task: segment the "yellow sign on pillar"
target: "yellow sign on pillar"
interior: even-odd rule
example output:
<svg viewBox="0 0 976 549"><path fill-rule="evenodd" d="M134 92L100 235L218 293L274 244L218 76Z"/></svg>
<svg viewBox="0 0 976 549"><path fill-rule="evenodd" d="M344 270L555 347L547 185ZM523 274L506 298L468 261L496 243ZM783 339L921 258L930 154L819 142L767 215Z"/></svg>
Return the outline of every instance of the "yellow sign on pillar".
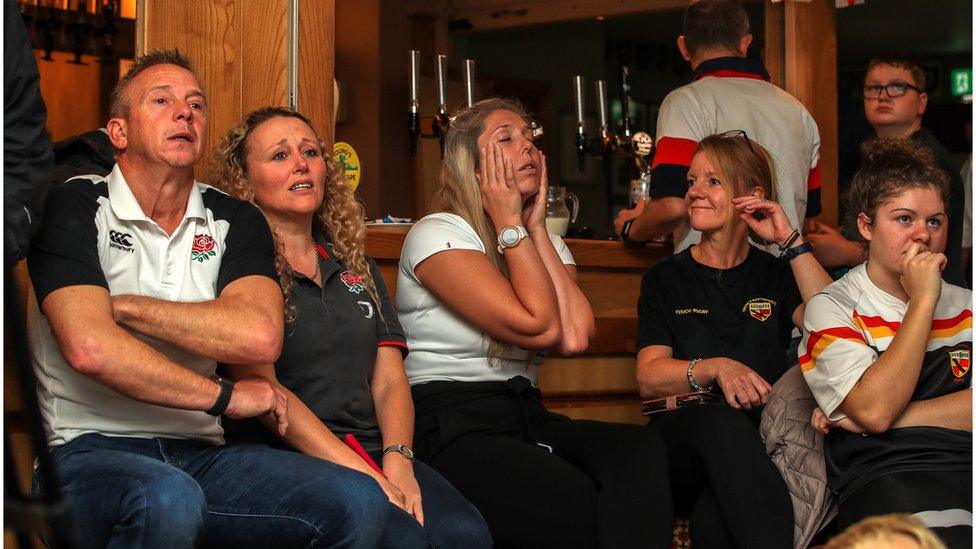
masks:
<svg viewBox="0 0 976 549"><path fill-rule="evenodd" d="M357 189L361 175L361 165L357 154L352 146L344 142L335 142L333 149L334 159L343 167L348 181L353 190Z"/></svg>

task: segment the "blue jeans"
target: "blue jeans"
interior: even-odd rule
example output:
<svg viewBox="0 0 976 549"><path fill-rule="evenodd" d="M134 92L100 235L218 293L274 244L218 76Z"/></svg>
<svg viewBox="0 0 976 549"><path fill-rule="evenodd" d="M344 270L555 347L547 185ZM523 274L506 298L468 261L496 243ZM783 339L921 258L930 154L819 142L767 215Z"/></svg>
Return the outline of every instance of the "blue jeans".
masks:
<svg viewBox="0 0 976 549"><path fill-rule="evenodd" d="M416 460L413 466L415 477L421 490L421 502L425 521L422 527L412 515L389 503L390 513L380 547L403 549L411 548L464 549L491 549L492 539L487 525L478 510L469 502L445 479L429 466ZM371 457L378 463L382 463L382 451L371 452Z"/></svg>
<svg viewBox="0 0 976 549"><path fill-rule="evenodd" d="M318 547L375 548L389 514L388 499L372 478L347 468L298 453L249 444L222 446L188 440L109 437L89 433L53 450L64 493L71 503L76 536L76 547L146 547L173 548L202 546L242 548L247 547Z"/></svg>

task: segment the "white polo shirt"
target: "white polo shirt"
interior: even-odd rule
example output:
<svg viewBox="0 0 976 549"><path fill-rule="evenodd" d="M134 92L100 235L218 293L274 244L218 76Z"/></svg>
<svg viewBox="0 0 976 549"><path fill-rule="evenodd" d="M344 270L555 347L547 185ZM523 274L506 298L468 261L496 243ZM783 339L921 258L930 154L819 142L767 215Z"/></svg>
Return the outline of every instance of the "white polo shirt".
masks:
<svg viewBox="0 0 976 549"><path fill-rule="evenodd" d="M28 327L32 361L37 372L40 406L49 428L49 444L61 445L83 434L94 432L110 436L192 438L219 444L224 441L219 420L200 411L179 410L135 401L75 371L66 362L39 305L54 290L73 285L93 285L107 288L112 295L133 294L177 302L197 302L215 299L230 282L248 275L262 275L277 279L274 268L274 246L266 220L255 207L194 180L183 219L171 236L144 214L117 165L107 177L78 177L52 189L47 200L44 223L28 254L28 267L34 289L28 300ZM132 334L178 364L209 377L215 370L216 362L135 332Z"/></svg>

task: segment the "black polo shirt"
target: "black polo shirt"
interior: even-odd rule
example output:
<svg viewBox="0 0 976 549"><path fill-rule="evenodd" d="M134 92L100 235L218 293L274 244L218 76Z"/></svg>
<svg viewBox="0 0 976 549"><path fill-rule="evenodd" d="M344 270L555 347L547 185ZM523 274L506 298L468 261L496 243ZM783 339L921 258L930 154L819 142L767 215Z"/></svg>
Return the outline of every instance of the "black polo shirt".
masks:
<svg viewBox="0 0 976 549"><path fill-rule="evenodd" d="M283 350L275 366L278 380L293 392L338 436L353 434L368 452L382 449L382 440L377 421L370 387L378 346L394 346L406 353L405 338L378 267L372 259L367 258L381 303L378 307L369 296L359 274L346 268L334 255L331 244L318 234L319 263L324 287L296 272L289 299L295 310L296 316L293 322L286 324ZM266 428L255 420L227 422L227 438L238 441L261 442L279 446L281 442Z"/></svg>
<svg viewBox="0 0 976 549"><path fill-rule="evenodd" d="M788 368L787 351L793 327L792 314L802 301L789 264L751 245L744 262L729 269L715 269L699 263L691 256L691 247L652 266L643 276L638 308L637 351L649 345L664 345L673 348L673 358L684 359L726 357L736 360L751 368L772 385Z"/></svg>

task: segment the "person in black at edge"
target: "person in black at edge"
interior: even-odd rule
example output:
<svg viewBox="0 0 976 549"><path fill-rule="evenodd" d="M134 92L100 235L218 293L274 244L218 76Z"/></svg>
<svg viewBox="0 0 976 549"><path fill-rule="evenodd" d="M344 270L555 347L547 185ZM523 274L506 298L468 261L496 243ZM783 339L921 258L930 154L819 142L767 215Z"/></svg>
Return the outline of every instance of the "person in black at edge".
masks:
<svg viewBox="0 0 976 549"><path fill-rule="evenodd" d="M665 439L676 511L690 517L691 542L697 547L783 548L793 545L793 511L786 484L767 455L757 428L760 409L766 402L771 386L791 366L785 358L794 325L801 325L803 303L831 281L809 251L810 247L788 221L781 205L772 200L774 168L767 151L739 130L707 137L698 144L690 164L685 201L693 228L702 232L701 242L651 267L644 275L638 304L637 379L642 397L657 398L693 391L716 390L726 401L692 405L662 414L651 423ZM757 242L776 243L781 251L781 260L749 243L750 231Z"/></svg>
<svg viewBox="0 0 976 549"><path fill-rule="evenodd" d="M947 282L961 286L970 286L965 275L962 253L962 236L965 192L961 175L950 154L928 129L922 127L922 119L927 106L926 79L925 72L913 58L888 53L869 60L863 88L865 114L877 137L886 139L907 138L931 152L939 169L945 173L949 182L949 198L946 204L948 217L948 239L944 250L949 263L941 274ZM814 247L814 254L825 267L851 267L867 260L867 250L858 243L847 238L836 229L814 221L807 238Z"/></svg>
<svg viewBox="0 0 976 549"><path fill-rule="evenodd" d="M236 198L254 202L267 218L278 242L276 263L288 304L283 351L274 364L235 368L234 376L258 375L281 383L289 395L287 432L278 438L272 419L264 418L269 430L255 421L225 422L228 440L265 443L278 447L287 447L370 475L389 497L390 507L381 547L431 547L476 549L491 547L491 537L482 516L444 478L412 455L413 407L402 360L407 349L404 336L377 265L364 252L366 231L362 205L357 201L340 165L325 153L326 149L307 119L298 112L278 107L265 107L248 114L228 131L216 150L208 179ZM337 437L353 435L381 470L375 469Z"/></svg>
<svg viewBox="0 0 976 549"><path fill-rule="evenodd" d="M942 253L947 239L946 215L947 179L924 148L906 140L883 140L865 144L862 168L853 178L848 200L860 237L868 247L868 259L809 301L804 315L805 333L801 346L800 368L821 409L814 410L812 424L824 433L828 484L837 497L839 526L844 527L870 516L901 512L913 515L935 531L950 548L972 547L972 292L939 278L948 261Z"/></svg>
<svg viewBox="0 0 976 549"><path fill-rule="evenodd" d="M41 216L49 184L49 176L53 159L49 135L45 130L47 111L39 89L39 76L34 54L15 0L5 0L4 5L4 263L9 268L25 257L29 241L40 228Z"/></svg>

